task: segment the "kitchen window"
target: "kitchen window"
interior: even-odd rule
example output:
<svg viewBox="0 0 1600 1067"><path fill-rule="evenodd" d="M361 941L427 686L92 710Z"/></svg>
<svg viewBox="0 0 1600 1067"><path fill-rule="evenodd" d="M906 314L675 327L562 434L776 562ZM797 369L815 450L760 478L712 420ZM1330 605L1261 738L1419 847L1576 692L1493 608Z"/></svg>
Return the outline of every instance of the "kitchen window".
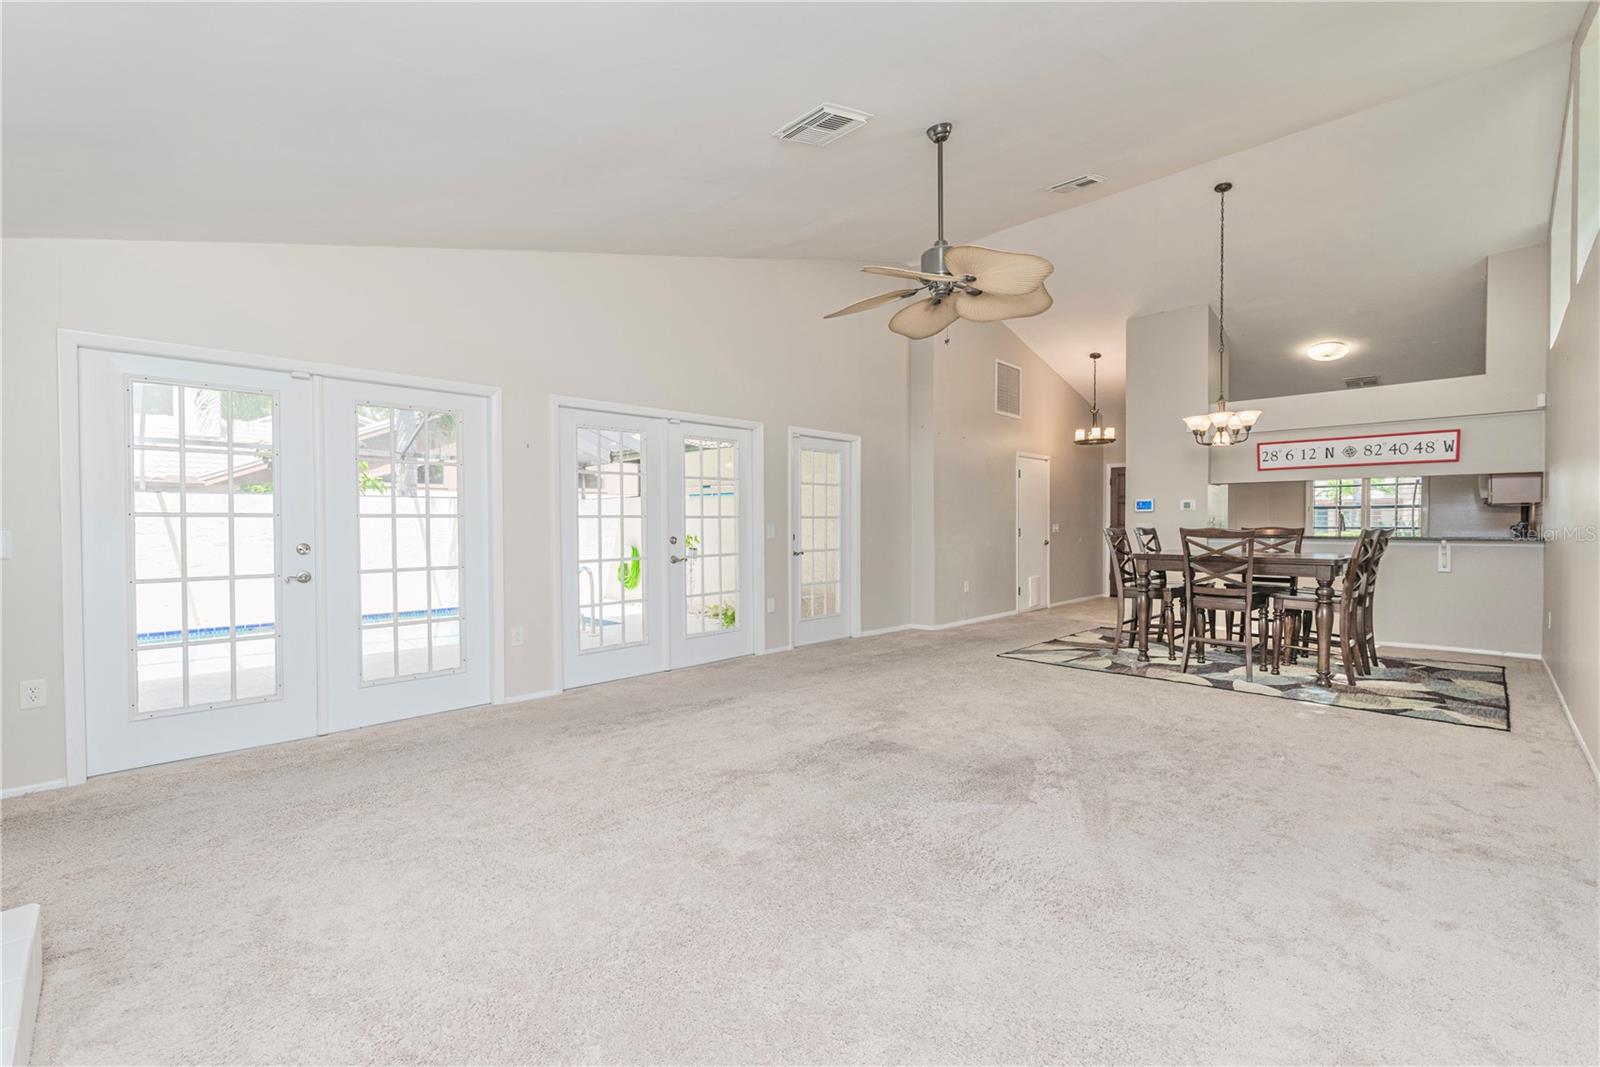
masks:
<svg viewBox="0 0 1600 1067"><path fill-rule="evenodd" d="M1309 499L1308 534L1315 537L1355 537L1365 527L1384 527L1393 529L1396 537L1421 537L1425 521L1427 499L1424 479L1419 476L1332 479L1312 481Z"/></svg>

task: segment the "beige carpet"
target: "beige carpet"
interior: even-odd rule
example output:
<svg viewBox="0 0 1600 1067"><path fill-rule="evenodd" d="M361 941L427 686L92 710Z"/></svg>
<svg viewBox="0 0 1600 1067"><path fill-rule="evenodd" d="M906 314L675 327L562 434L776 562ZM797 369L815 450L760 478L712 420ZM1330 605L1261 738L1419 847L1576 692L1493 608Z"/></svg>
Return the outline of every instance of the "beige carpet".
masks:
<svg viewBox="0 0 1600 1067"><path fill-rule="evenodd" d="M461 713L123 775L3 805L3 903L43 904L46 960L36 1062L993 1061L1592 1063L1597 1059L1596 789L1538 663L1508 662L1517 720L1506 734L996 659L996 653L1099 622L1102 604L935 633L903 633L614 684L528 705Z"/></svg>

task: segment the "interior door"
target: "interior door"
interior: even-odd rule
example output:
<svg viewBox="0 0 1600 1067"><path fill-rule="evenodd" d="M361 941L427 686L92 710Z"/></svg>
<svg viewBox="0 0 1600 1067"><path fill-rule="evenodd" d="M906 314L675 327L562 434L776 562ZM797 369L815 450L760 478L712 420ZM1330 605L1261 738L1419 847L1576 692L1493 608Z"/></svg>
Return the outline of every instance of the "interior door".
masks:
<svg viewBox="0 0 1600 1067"><path fill-rule="evenodd" d="M1126 525L1126 467L1119 465L1108 468L1108 527L1122 527ZM1116 573L1117 563L1107 547L1107 591L1116 588Z"/></svg>
<svg viewBox="0 0 1600 1067"><path fill-rule="evenodd" d="M852 571L850 531L853 525L850 444L842 440L796 435L791 440L791 539L794 644L799 645L850 637L854 592L848 579Z"/></svg>
<svg viewBox="0 0 1600 1067"><path fill-rule="evenodd" d="M317 573L324 595L328 729L339 730L488 703L491 698L490 498L488 404L485 397L326 378L322 391L323 499L327 545L304 545L303 564Z"/></svg>
<svg viewBox="0 0 1600 1067"><path fill-rule="evenodd" d="M666 492L667 424L664 420L607 412L562 408L560 422L559 478L562 566L562 622L565 686L574 687L667 669L670 663L666 571L668 555L683 555L682 546L667 543Z"/></svg>
<svg viewBox="0 0 1600 1067"><path fill-rule="evenodd" d="M669 426L669 519L667 553L672 667L681 667L753 653L751 612L759 609L751 598L754 587L754 546L750 542L751 431L701 424L679 423Z"/></svg>
<svg viewBox="0 0 1600 1067"><path fill-rule="evenodd" d="M316 586L293 579L308 568L293 546L314 540L316 478L312 436L303 430L313 423L313 383L281 373L175 359L109 353L85 356L79 376L87 772L91 775L310 736L317 732Z"/></svg>
<svg viewBox="0 0 1600 1067"><path fill-rule="evenodd" d="M1017 534L1016 553L1017 611L1030 611L1047 607L1049 603L1049 497L1050 463L1048 457L1018 455L1017 466L1015 511Z"/></svg>

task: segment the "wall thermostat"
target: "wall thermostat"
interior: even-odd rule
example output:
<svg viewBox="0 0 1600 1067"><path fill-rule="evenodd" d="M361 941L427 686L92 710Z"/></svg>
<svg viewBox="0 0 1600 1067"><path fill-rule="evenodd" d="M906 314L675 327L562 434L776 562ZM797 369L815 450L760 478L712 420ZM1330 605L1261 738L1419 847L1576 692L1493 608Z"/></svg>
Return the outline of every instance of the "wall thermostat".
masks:
<svg viewBox="0 0 1600 1067"><path fill-rule="evenodd" d="M1136 513L1142 513L1153 512L1154 508L1153 499L1136 499L1134 503L1134 509Z"/></svg>
<svg viewBox="0 0 1600 1067"><path fill-rule="evenodd" d="M1180 506L1181 511L1190 512L1197 510L1196 500L1190 499L1186 499L1181 501Z"/></svg>

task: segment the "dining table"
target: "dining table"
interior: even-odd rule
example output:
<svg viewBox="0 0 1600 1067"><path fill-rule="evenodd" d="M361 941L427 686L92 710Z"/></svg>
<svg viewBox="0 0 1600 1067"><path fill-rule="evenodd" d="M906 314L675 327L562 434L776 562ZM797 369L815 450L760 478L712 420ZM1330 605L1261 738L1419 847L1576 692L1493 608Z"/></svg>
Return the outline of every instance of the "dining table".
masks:
<svg viewBox="0 0 1600 1067"><path fill-rule="evenodd" d="M1257 577L1302 578L1316 581L1316 659L1315 686L1332 688L1331 657L1331 635L1333 624L1333 582L1346 571L1351 555L1351 551L1318 551L1314 552L1257 554L1254 559L1254 573ZM1148 634L1152 608L1153 583L1151 574L1177 572L1181 586L1185 563L1182 551L1140 551L1132 554L1136 575L1137 601L1137 660L1148 663Z"/></svg>

